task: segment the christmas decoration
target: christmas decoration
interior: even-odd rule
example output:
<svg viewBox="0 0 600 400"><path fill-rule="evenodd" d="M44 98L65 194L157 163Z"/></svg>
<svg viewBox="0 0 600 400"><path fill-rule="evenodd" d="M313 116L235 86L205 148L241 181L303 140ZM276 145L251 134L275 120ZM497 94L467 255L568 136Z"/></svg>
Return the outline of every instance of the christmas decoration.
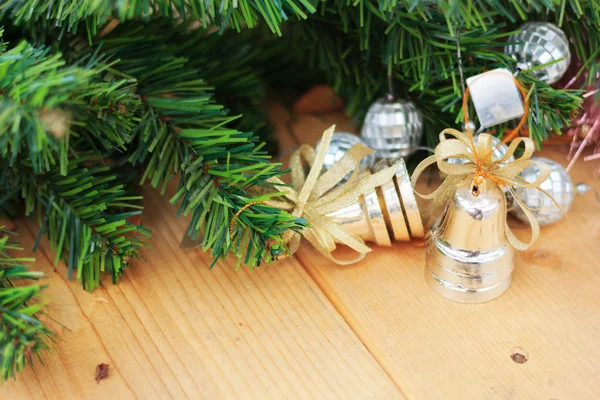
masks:
<svg viewBox="0 0 600 400"><path fill-rule="evenodd" d="M492 136L492 144L493 148L492 157L498 159L502 159L508 150L508 146L504 144L501 144L501 140L494 136ZM468 162L468 160L463 158L451 158L446 161L450 164L464 164ZM504 163L509 163L514 161L514 156L510 156ZM474 142L477 142L478 138L478 134L473 137Z"/></svg>
<svg viewBox="0 0 600 400"><path fill-rule="evenodd" d="M520 33L513 35L509 37L505 52L516 60L519 68L525 70L544 65L544 66L533 71L536 77L550 84L557 82L565 73L569 65L571 58L569 47L569 42L563 31L554 24L547 22L530 22L524 24L519 27ZM553 64L545 65L549 63Z"/></svg>
<svg viewBox="0 0 600 400"><path fill-rule="evenodd" d="M411 239L409 228L403 209L403 205L398 192L398 186L396 186L396 178L394 180L384 184L377 188L377 196L381 199L380 203L383 204L382 211L389 235L393 240L402 241L407 241ZM375 173L389 167L388 160L380 160L373 168ZM403 161L400 161L403 169L405 169Z"/></svg>
<svg viewBox="0 0 600 400"><path fill-rule="evenodd" d="M577 57L572 61L564 76L555 86L565 89L574 88L581 88L584 92L582 95L583 101L581 108L572 122L571 126L562 130L571 137L568 157L570 161L566 169L569 171L575 164L587 146L593 146L595 154L584 157L584 161L590 161L600 158L599 151L600 153L600 103L598 100L598 94L599 90L597 85L593 85L590 81L600 82L600 70L596 67L596 72L592 71L592 75L584 68L584 63ZM550 138L549 143L559 139L557 138ZM593 65L599 65L596 61ZM596 170L597 175L600 170Z"/></svg>
<svg viewBox="0 0 600 400"><path fill-rule="evenodd" d="M454 194L441 217L433 226L426 240L426 280L435 292L450 300L466 303L479 303L489 301L503 294L509 287L512 281L513 259L513 250L506 239L505 231L506 205L503 192L493 180L487 178L479 185L480 195L473 193L471 182L464 181L457 186Z"/></svg>
<svg viewBox="0 0 600 400"><path fill-rule="evenodd" d="M361 136L368 146L374 149L378 158L387 159L392 159L401 156L405 157L413 153L419 145L423 134L423 123L421 115L413 103L409 101L380 98L369 107L361 132Z"/></svg>
<svg viewBox="0 0 600 400"><path fill-rule="evenodd" d="M434 154L420 163L415 170L411 181L414 187L424 169L434 164L447 176L440 186L430 194L416 194L430 201L423 215L426 220L436 218L444 206L443 214L434 223L426 239L427 249L425 275L426 280L435 292L450 300L468 303L477 303L491 300L499 296L507 290L512 280L513 258L512 248L520 250L528 248L539 236L539 226L531 211L519 198L514 199L515 206L521 208L532 229L531 241L527 243L520 241L511 231L507 223L507 200L501 188L537 188L550 174L550 166L530 160L535 146L530 138L518 138L513 140L503 156L499 158L493 156L494 148L501 146L503 142L493 147L493 137L486 133L479 134L475 140L471 129L467 128L466 134L453 129L445 129L440 135L440 143L436 146ZM531 182L525 181L517 175L530 166L537 166L540 174ZM524 107L525 112L516 128L505 141L509 140L516 136L526 120L529 105L526 97ZM468 128L468 90L463 99L463 118ZM520 144L524 145L523 154L511 162L507 162ZM464 157L467 163L453 164L447 160Z"/></svg>
<svg viewBox="0 0 600 400"><path fill-rule="evenodd" d="M350 148L356 144L364 144L360 137L350 133L340 132L334 132L330 145L325 156L324 162L323 164L324 170L327 170L343 157ZM375 154L369 154L362 159L360 163L360 169L370 168L373 164L375 159ZM341 181L344 182L350 177L350 173ZM320 144L320 140L316 146L316 151L318 152Z"/></svg>
<svg viewBox="0 0 600 400"><path fill-rule="evenodd" d="M364 244L366 240L380 245L389 246L392 240L408 240L411 236L388 231L388 226L408 231L409 227L400 227L405 218L399 203L403 201L401 189L395 189L410 187L404 162L400 159L387 165L379 163L374 173L359 168L362 159L374 151L359 143L350 148L339 161L322 174L323 164L334 135L334 126L324 132L318 151L306 145L301 146L291 157L290 164L292 171L292 189L277 178L273 178L269 181L280 191L275 195L283 195L284 201L278 200L274 197L265 203L289 211L292 215L307 219L308 227L301 233L315 248L332 261L343 265L353 263L362 259L371 249ZM351 260L339 260L331 254L336 249L336 243L344 244L357 252L358 256ZM288 231L284 234L284 240L292 253L298 248L301 236L298 232ZM410 229L415 231L415 236L422 235L422 227L410 221ZM411 188L408 202L415 200ZM345 176L351 172L351 176L346 182L341 183ZM415 207L408 206L412 213L419 212ZM309 171L305 176L304 163L308 165Z"/></svg>
<svg viewBox="0 0 600 400"><path fill-rule="evenodd" d="M517 83L512 74L507 69L496 69L469 78L466 80L480 124L482 128L493 126L522 116L525 112Z"/></svg>
<svg viewBox="0 0 600 400"><path fill-rule="evenodd" d="M514 201L522 210L531 226L532 235L529 243L521 242L510 230L506 222L507 212L506 198L500 186L518 187L538 187L550 175L550 166L529 159L533 151L533 142L528 138L515 139L504 156L499 159L492 157L492 137L488 134L480 134L476 143L471 136L452 129L442 131L441 142L435 149L435 154L424 160L416 169L412 178L413 186L423 171L430 165L435 163L441 171L448 175L439 188L429 195L417 194L430 201L424 215L430 218L437 216L442 206L446 209L434 224L426 239L427 255L426 280L438 294L455 301L473 303L488 301L500 296L510 285L513 266L512 248L520 250L528 248L539 236L539 226L528 207L518 199ZM519 173L531 165L539 167L540 175L531 182L525 182L518 177ZM525 146L525 152L511 163L504 163L522 142ZM467 164L451 164L445 161L458 155L467 156ZM446 135L454 136L447 140Z"/></svg>
<svg viewBox="0 0 600 400"><path fill-rule="evenodd" d="M418 205L413 191L408 172L403 159L400 157L395 160L381 160L374 166L374 172L378 172L392 166L396 168L396 173L392 181L380 186L377 190L380 197L380 203L383 204L384 216L386 216L386 224L393 240L401 241L424 238L424 230Z"/></svg>
<svg viewBox="0 0 600 400"><path fill-rule="evenodd" d="M541 157L533 157L531 160L544 163L551 167L551 171L549 177L538 186L545 192L542 192L536 188L519 187L515 188L515 196L530 209L539 225L547 225L556 222L562 218L569 209L578 190L574 185L567 171L563 166L552 160ZM527 168L520 174L525 181L532 182L539 179L540 171L539 167L534 164ZM511 212L522 221L527 222L528 218L520 207ZM581 190L585 190L585 186L581 186ZM552 196L552 200L548 195Z"/></svg>

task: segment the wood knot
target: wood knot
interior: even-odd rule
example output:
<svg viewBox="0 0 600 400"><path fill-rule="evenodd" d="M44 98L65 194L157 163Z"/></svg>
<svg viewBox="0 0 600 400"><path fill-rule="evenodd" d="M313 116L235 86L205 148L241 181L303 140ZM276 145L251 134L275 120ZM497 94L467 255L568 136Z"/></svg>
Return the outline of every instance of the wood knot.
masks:
<svg viewBox="0 0 600 400"><path fill-rule="evenodd" d="M528 355L529 357L527 350L524 349L520 347L517 346L512 348L511 353L511 358L515 363L519 364L523 364L527 362L528 360Z"/></svg>

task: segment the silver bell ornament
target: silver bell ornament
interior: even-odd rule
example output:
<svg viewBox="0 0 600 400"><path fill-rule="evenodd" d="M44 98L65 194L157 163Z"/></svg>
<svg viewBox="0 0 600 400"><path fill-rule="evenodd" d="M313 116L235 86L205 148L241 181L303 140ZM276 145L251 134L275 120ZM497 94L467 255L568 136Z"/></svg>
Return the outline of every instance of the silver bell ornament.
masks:
<svg viewBox="0 0 600 400"><path fill-rule="evenodd" d="M365 144L359 136L350 133L342 132L335 132L332 137L330 145L326 153L323 166L324 171L330 168L345 155L348 150L353 146L357 144ZM360 161L360 169L369 168L373 165L375 158L375 154L369 154ZM352 174L350 173L344 177L341 183L346 182ZM316 146L316 150L318 151L321 141L320 139Z"/></svg>
<svg viewBox="0 0 600 400"><path fill-rule="evenodd" d="M564 32L554 24L546 22L529 22L520 26L520 33L513 35L508 38L508 44L505 48L505 53L509 55L517 61L517 66L524 70L539 66L553 62L551 65L547 65L532 72L537 78L550 84L557 82L565 73L571 60L571 56L569 48L569 42Z"/></svg>
<svg viewBox="0 0 600 400"><path fill-rule="evenodd" d="M551 171L550 175L539 187L553 197L562 209L562 211L557 206L548 196L535 188L515 188L515 196L528 207L530 208L539 225L546 225L559 221L563 216L563 211L566 213L569 209L574 199L576 193L579 191L583 192L586 185L579 185L582 189L578 190L574 185L566 169L561 165L549 159L541 157L531 157L532 161L542 162L551 166ZM540 171L537 166L533 165L524 170L521 174L522 178L529 182L535 181L539 176ZM523 222L527 222L527 218L519 206L510 212Z"/></svg>
<svg viewBox="0 0 600 400"><path fill-rule="evenodd" d="M415 152L421 141L423 134L423 123L421 114L411 101L395 100L390 97L386 98L380 98L371 105L367 113L361 132L361 136L368 146L375 150L377 159L393 159L400 156L405 157Z"/></svg>
<svg viewBox="0 0 600 400"><path fill-rule="evenodd" d="M503 294L511 286L513 266L513 249L505 238L505 218L506 212L503 191L492 181L486 178L481 185L479 194L474 193L470 184L460 184L442 215L433 225L426 238L426 256L425 279L436 293L450 300L463 303L480 303L492 300Z"/></svg>
<svg viewBox="0 0 600 400"><path fill-rule="evenodd" d="M375 165L373 173L392 165L396 170L396 174L391 180L376 188L375 192L359 197L356 202L339 210L327 214L328 218L342 226L344 230L360 237L366 242L371 242L381 246L390 246L393 241L408 241L414 238L422 238L424 234L421 218L409 178L408 172L402 158L391 162L382 160ZM361 174L371 173L364 169Z"/></svg>
<svg viewBox="0 0 600 400"><path fill-rule="evenodd" d="M504 144L498 147L496 146L502 141L493 135L492 140L493 149L492 157L496 159L500 159L505 155L508 150L508 145ZM463 158L450 158L446 160L449 164L458 165L467 163L467 160ZM513 205L513 201L512 196L508 188L503 188L504 191L507 198L507 204L509 208ZM514 155L511 155L504 163L509 163L515 161ZM477 143L478 137L480 135L474 135L473 138L474 143ZM475 129L471 126L472 130Z"/></svg>

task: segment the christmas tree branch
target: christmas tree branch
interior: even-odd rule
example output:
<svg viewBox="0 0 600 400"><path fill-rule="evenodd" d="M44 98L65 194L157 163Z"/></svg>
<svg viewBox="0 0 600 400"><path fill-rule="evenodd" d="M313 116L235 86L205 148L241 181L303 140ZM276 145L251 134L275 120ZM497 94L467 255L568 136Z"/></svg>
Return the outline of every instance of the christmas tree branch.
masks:
<svg viewBox="0 0 600 400"><path fill-rule="evenodd" d="M237 220L231 235L229 229L236 213L248 204L263 201L265 196L251 194L250 190L267 184L268 179L281 174L280 165L271 163L269 155L261 149L254 134L236 130L229 127L238 117L229 115L223 107L214 102L211 88L202 77L201 60L193 59L194 55L204 57L202 52L190 51L176 45L181 31L170 40L152 33L163 31L165 26L156 21L152 26L138 25L137 29L131 25L118 28L102 40L104 51L113 53L120 59L118 69L137 78L139 92L146 106L140 118L138 147L129 159L134 164L145 162L142 183L146 180L163 192L174 175L180 173L180 182L176 193L170 201L174 204L180 202L178 215L192 215L192 221L188 233L193 237L202 236L201 245L217 259L231 252L239 259L253 266L270 261L285 251L281 234L289 228L300 229L304 222L278 209L260 205L252 206ZM240 82L245 83L238 74L228 74ZM235 83L230 82L231 87L238 87Z"/></svg>
<svg viewBox="0 0 600 400"><path fill-rule="evenodd" d="M138 121L134 116L140 105L139 98L132 92L131 83L127 80L106 79L105 71L111 64L103 65L98 54L91 54L67 67L61 53L50 53L50 49L42 46L36 48L26 42L22 42L0 55L0 155L14 165L19 157L26 153L35 173L40 173L59 166L62 174L66 174L69 153L76 153L80 148L88 146L98 151L118 149L124 151L132 138L131 132Z"/></svg>
<svg viewBox="0 0 600 400"><path fill-rule="evenodd" d="M239 0L232 2L225 0L132 0L125 2L86 0L62 0L58 2L50 0L12 0L1 7L2 12L7 14L19 24L36 22L48 25L63 26L75 31L80 23L85 20L90 37L95 35L108 18L115 17L122 21L141 18L149 19L153 16L162 16L181 19L185 22L198 21L202 27L217 26L223 29L227 27L239 31L245 28L254 28L262 21L277 35L282 35L282 25L291 20L305 19L317 11L317 3L313 0L288 0L284 2L273 0ZM524 20L533 13L543 13L549 10L557 15L561 23L570 16L577 18L585 16L598 22L600 14L600 0L583 1L577 0L529 0L522 2L499 0L468 2L437 0L366 0L349 3L345 0L327 2L330 7L339 10L341 16L350 15L358 17L361 27L367 27L374 17L389 21L398 13L404 13L412 20L427 21L434 11L444 16L444 24L452 36L457 26L476 27L485 25L494 19L503 18L513 22Z"/></svg>
<svg viewBox="0 0 600 400"><path fill-rule="evenodd" d="M0 376L5 380L14 376L16 372L21 372L27 364L31 364L33 355L39 356L40 352L48 347L48 341L52 333L37 317L43 306L39 298L41 290L45 287L35 284L16 286L23 281L38 280L43 274L27 270L24 264L33 261L33 259L15 257L9 253L22 250L16 243L9 241L11 233L0 227L0 350Z"/></svg>
<svg viewBox="0 0 600 400"><path fill-rule="evenodd" d="M133 257L139 257L139 249L143 244L143 239L149 236L149 231L127 220L141 213L141 207L135 203L141 197L128 195L123 184L118 182L118 175L94 156L82 154L68 162L66 177L57 171L35 174L26 162L10 167L5 164L1 169L5 175L10 176L11 187L17 189L25 204L25 214L31 216L36 215L40 228L34 249L37 247L43 234L47 234L52 250L56 252L55 264L63 257L67 265L69 279L73 276L74 269L83 287L90 291L100 284L100 276L103 271L111 274L114 283Z"/></svg>

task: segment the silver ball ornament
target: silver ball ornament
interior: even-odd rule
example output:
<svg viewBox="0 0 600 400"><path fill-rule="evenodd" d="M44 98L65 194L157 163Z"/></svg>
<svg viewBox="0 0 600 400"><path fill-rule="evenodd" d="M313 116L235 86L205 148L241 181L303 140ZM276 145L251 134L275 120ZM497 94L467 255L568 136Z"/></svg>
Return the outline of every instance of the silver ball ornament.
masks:
<svg viewBox="0 0 600 400"><path fill-rule="evenodd" d="M365 118L364 124L361 132L361 136L368 146L375 150L377 158L382 159L392 159L400 156L405 157L415 152L421 141L423 134L423 125L422 116L413 103L409 101L399 100L390 100L382 98L374 102L370 107Z"/></svg>
<svg viewBox="0 0 600 400"><path fill-rule="evenodd" d="M551 166L551 172L549 177L539 187L551 195L566 214L575 197L575 189L572 181L566 169L561 165L549 159L541 157L532 157L531 160L545 163ZM534 188L515 188L515 196L523 203L530 208L539 225L547 225L555 222L561 219L564 215L561 211L547 195ZM539 176L540 171L537 166L533 165L524 170L521 174L522 178L529 182L535 181ZM528 221L521 208L517 206L512 212L515 216L524 222Z"/></svg>
<svg viewBox="0 0 600 400"><path fill-rule="evenodd" d="M332 167L333 165L343 157L350 148L356 144L365 144L361 138L354 134L343 132L335 132L332 136L331 142L324 159L323 169L325 171ZM375 161L375 157L374 153L372 153L362 159L360 163L360 168L362 169L371 167ZM350 173L344 177L343 182L347 181L350 177ZM320 139L316 146L317 152L320 146L321 142Z"/></svg>
<svg viewBox="0 0 600 400"><path fill-rule="evenodd" d="M508 40L509 44L505 48L505 53L509 55L517 61L517 66L522 69L528 69L539 66L562 59L562 60L533 71L537 78L550 84L557 82L565 73L570 62L571 58L569 47L569 42L564 32L554 24L546 22L530 22L520 26L521 33L510 36Z"/></svg>
<svg viewBox="0 0 600 400"><path fill-rule="evenodd" d="M504 144L498 147L495 147L502 141L493 135L492 137L492 143L493 149L492 157L496 159L500 159L505 155L508 150L508 145ZM446 160L450 164L457 165L464 164L468 161L463 158L450 158ZM514 161L515 159L512 154L504 163L509 163ZM478 139L478 135L474 135L473 138L474 143L476 144Z"/></svg>

